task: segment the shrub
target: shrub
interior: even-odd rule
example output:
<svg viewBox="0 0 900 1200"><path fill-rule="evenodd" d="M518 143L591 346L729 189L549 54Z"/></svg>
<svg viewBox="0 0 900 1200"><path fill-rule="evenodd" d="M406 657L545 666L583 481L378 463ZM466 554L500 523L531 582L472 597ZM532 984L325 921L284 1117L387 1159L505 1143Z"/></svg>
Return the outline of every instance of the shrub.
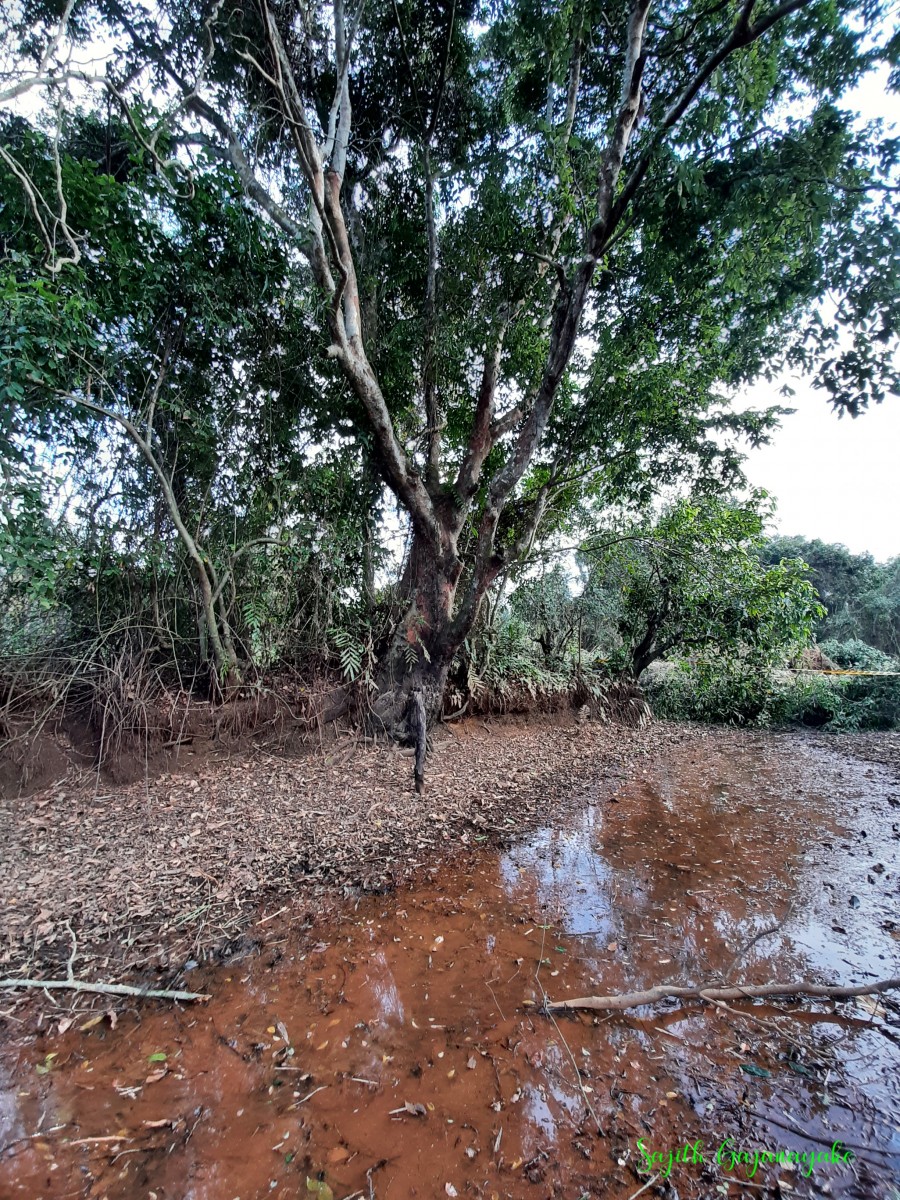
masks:
<svg viewBox="0 0 900 1200"><path fill-rule="evenodd" d="M851 639L846 641L830 640L822 643L820 647L824 654L840 668L871 671L900 671L900 661L859 639Z"/></svg>
<svg viewBox="0 0 900 1200"><path fill-rule="evenodd" d="M655 714L667 719L743 725L772 723L771 711L776 701L778 690L770 674L749 669L743 663L718 659L707 659L696 663L681 662L668 672L653 677L646 682L645 691Z"/></svg>
<svg viewBox="0 0 900 1200"><path fill-rule="evenodd" d="M685 663L648 681L645 689L654 714L663 718L754 726L799 725L839 732L900 729L900 677L848 677L804 674L791 678L781 673L754 673L732 663L708 662L691 664Z"/></svg>

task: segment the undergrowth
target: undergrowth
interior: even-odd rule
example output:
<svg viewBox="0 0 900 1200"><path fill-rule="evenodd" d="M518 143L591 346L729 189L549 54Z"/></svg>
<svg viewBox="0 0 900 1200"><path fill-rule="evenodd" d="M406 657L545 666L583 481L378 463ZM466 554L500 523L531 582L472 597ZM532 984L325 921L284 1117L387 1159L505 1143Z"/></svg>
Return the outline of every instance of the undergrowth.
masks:
<svg viewBox="0 0 900 1200"><path fill-rule="evenodd" d="M900 675L866 676L821 675L802 672L793 675L786 671L762 672L747 671L739 662L681 662L651 677L643 686L654 714L662 718L760 727L794 725L844 732L900 729ZM876 669L900 669L895 659L880 663ZM827 652L832 661L838 660L833 647Z"/></svg>

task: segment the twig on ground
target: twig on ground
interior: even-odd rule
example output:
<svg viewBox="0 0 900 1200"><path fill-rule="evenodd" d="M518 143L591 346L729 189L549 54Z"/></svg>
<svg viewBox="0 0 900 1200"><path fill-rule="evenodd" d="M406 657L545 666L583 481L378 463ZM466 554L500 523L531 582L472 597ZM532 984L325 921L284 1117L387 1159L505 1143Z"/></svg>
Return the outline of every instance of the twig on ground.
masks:
<svg viewBox="0 0 900 1200"><path fill-rule="evenodd" d="M548 927L545 923L542 927L542 936L540 956L534 975L535 983L540 989L545 1007L561 1042L569 1056L575 1073L575 1081L587 1110L594 1122L601 1137L605 1136L605 1132L586 1092L581 1076L577 1061L563 1034L553 1016L549 1011L552 1005L539 978L540 968L544 961L544 950L546 939L546 932Z"/></svg>
<svg viewBox="0 0 900 1200"><path fill-rule="evenodd" d="M486 980L485 981L486 986L490 992L497 1008L500 1013L501 1019L506 1020L504 1013L491 986L490 982Z"/></svg>
<svg viewBox="0 0 900 1200"><path fill-rule="evenodd" d="M802 1050L809 1049L802 1043L791 1037L781 1028L772 1021L760 1017L751 1012L746 1012L732 1007L723 1001L711 997L707 994L704 998L724 1012L749 1021L754 1024L771 1031L782 1037L792 1045ZM791 1016L790 1012L783 1012L783 1016Z"/></svg>
<svg viewBox="0 0 900 1200"><path fill-rule="evenodd" d="M48 980L21 978L0 979L0 990L28 988L49 989L65 989L92 993L131 996L144 999L163 999L188 1002L195 1001L209 1001L212 995L185 991L161 989L149 989L121 984L93 983L74 979L58 980Z"/></svg>
<svg viewBox="0 0 900 1200"><path fill-rule="evenodd" d="M652 1186L659 1178L659 1173L656 1174L648 1180L648 1181L629 1197L629 1200L635 1200Z"/></svg>
<svg viewBox="0 0 900 1200"><path fill-rule="evenodd" d="M614 995L582 997L570 1000L546 1001L547 1010L622 1010L652 1004L665 999L738 1000L782 996L786 997L804 995L823 998L842 999L875 994L900 988L900 977L860 986L836 986L816 984L808 981L725 987L680 987L661 985L645 991Z"/></svg>
<svg viewBox="0 0 900 1200"><path fill-rule="evenodd" d="M111 1143L119 1143L131 1141L132 1139L126 1136L116 1135L105 1135L103 1136L95 1136L72 1140L66 1143L67 1146L80 1146L95 1145Z"/></svg>
<svg viewBox="0 0 900 1200"><path fill-rule="evenodd" d="M67 981L74 982L74 972L73 968L77 952L77 941L76 936L71 926L70 922L66 921L66 927L72 939L72 946L71 953L67 962L66 970L67 974Z"/></svg>

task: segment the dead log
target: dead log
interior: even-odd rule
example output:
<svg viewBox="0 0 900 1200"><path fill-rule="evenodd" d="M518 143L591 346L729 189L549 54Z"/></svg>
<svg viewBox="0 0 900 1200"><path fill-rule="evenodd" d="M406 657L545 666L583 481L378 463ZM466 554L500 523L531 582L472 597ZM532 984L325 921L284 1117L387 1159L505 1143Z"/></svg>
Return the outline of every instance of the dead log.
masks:
<svg viewBox="0 0 900 1200"><path fill-rule="evenodd" d="M776 997L808 996L835 999L844 999L881 993L900 988L900 978L893 978L861 986L832 986L803 981L792 983L773 983L762 985L737 985L725 987L696 987L658 986L645 991L614 995L582 997L570 1000L548 1001L546 1006L550 1011L573 1010L623 1010L653 1004L669 998L722 1001Z"/></svg>

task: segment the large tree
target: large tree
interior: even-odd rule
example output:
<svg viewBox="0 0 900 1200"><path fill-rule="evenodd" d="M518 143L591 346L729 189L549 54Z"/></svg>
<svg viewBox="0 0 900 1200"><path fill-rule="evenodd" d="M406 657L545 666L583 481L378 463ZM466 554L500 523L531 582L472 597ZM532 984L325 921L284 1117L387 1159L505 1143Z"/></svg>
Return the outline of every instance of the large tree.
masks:
<svg viewBox="0 0 900 1200"><path fill-rule="evenodd" d="M644 0L511 0L478 6L470 0L335 0L328 6L309 0L30 0L6 16L6 45L21 61L0 85L0 101L40 92L63 126L88 87L103 88L169 189L186 193L224 164L283 243L288 258L304 262L305 338L293 366L330 397L322 429L354 433L409 520L412 536L399 590L398 616L382 649L377 714L388 728L401 721L410 687L422 687L430 714L438 708L450 662L495 581L531 547L544 521L603 485L625 494L645 486L657 453L670 474L734 470L710 432L725 425L760 437L768 418L723 411L723 394L787 359L822 366L819 380L835 404L855 412L890 389L898 318L898 238L891 214L896 143L856 123L839 102L867 69L896 55L881 5L863 0L729 0L702 5ZM42 192L8 146L0 157L24 192L53 274L70 270L83 251L57 169ZM99 73L81 65L99 45L116 49ZM827 292L838 298L835 323L817 305ZM102 406L119 413L123 398L112 391Z"/></svg>
<svg viewBox="0 0 900 1200"><path fill-rule="evenodd" d="M783 557L768 564L760 560L765 523L772 511L766 494L756 494L739 503L729 499L681 500L653 519L596 532L583 553L588 569L582 605L614 618L622 647L616 655L636 679L659 658L684 658L713 652L761 672L786 661L790 653L809 644L816 618L824 614L804 561L798 557Z"/></svg>
<svg viewBox="0 0 900 1200"><path fill-rule="evenodd" d="M187 674L209 675L212 686L236 680L244 664L267 667L275 655L287 666L300 640L309 657L323 650L330 622L327 602L320 615L307 611L309 638L272 637L265 633L277 607L282 627L316 604L318 558L341 586L358 579L374 497L357 449L344 440L307 455L320 438L309 396L326 405L331 397L296 368L310 337L302 304L295 303L295 271L273 231L245 205L233 174L222 165L174 197L156 175L129 128L111 114L106 120L72 118L57 146L19 119L3 128L6 144L41 194L52 193L56 161L68 220L82 232L76 244L80 259L47 277L38 230L28 220L28 200L14 178L0 176L0 205L5 251L0 260L0 570L4 589L49 611L61 609L66 643L144 628L165 659ZM296 577L287 587L283 576L292 566Z"/></svg>

